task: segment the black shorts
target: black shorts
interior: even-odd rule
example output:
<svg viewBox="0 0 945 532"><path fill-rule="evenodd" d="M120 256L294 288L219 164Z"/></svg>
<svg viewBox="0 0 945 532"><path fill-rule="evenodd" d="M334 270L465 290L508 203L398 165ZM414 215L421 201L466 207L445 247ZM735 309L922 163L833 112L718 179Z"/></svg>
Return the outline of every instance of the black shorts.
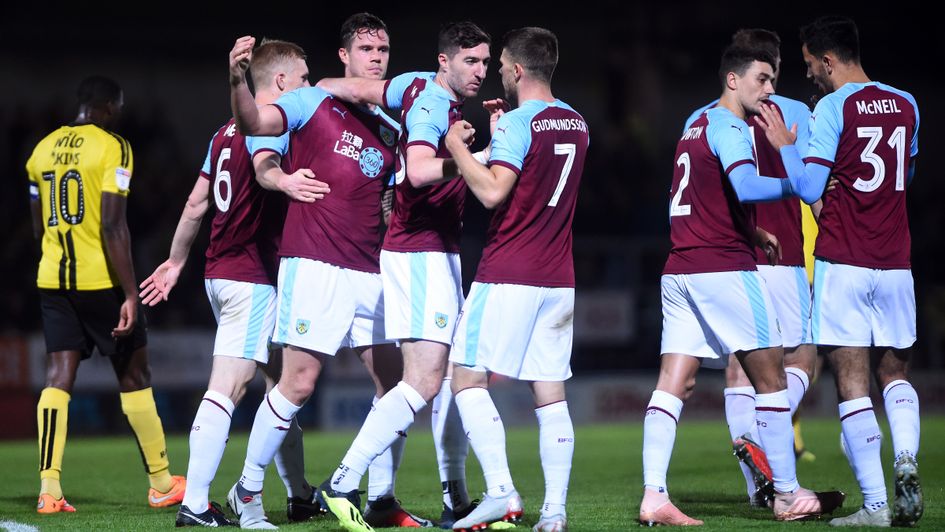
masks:
<svg viewBox="0 0 945 532"><path fill-rule="evenodd" d="M74 290L39 289L47 353L72 350L81 351L83 359L90 357L94 347L98 348L100 354L106 356L129 356L136 350L147 345L146 322L140 303L138 307L137 321L130 335L117 339L112 337L111 332L119 322L120 310L125 298L121 288L114 287L109 289L84 291Z"/></svg>

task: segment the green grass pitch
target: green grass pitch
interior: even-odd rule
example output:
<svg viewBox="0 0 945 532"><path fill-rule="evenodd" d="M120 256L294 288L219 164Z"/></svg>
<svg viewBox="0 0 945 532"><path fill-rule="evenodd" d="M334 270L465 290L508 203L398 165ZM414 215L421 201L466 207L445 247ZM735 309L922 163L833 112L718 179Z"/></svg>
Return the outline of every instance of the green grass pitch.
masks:
<svg viewBox="0 0 945 532"><path fill-rule="evenodd" d="M39 485L35 441L0 443L0 528L13 522L45 530L157 530L173 528L176 509L151 510L146 503L147 483L130 430L126 435L101 438L72 438L67 442L62 483L68 500L79 509L77 514L37 515L34 510ZM683 511L706 522L707 530L741 530L798 527L808 530L827 527L826 520L786 525L774 522L770 512L748 509L742 478L731 452L724 422L687 421L684 417L678 434L669 476L670 494ZM573 532L635 529L642 482L641 463L642 423L576 427L576 449L568 499L569 527ZM803 421L805 443L816 455L816 462L799 464L799 476L804 486L816 489L841 489L849 495L840 515L852 512L862 503L854 478L838 446L839 423L833 419ZM438 477L430 432L418 430L411 432L398 481L397 493L406 508L425 517L438 518L441 508ZM945 439L945 417L923 418L920 466L925 498L925 514L919 526L927 530L945 530L945 511L941 504L945 488L945 449L935 444ZM508 430L509 459L515 483L524 500L527 514L516 530L525 530L536 522L543 495L543 479L537 451L537 428ZM337 465L354 433L309 431L305 436L307 479L314 484L323 480ZM266 482L265 505L271 520L285 530L339 530L337 522L330 517L299 525L286 524L284 487L271 466ZM225 505L225 494L240 474L247 434L233 434L211 492L211 499ZM174 435L167 439L173 474L185 474L188 454L186 436ZM478 465L470 452L468 472L470 492L475 496L484 489ZM891 442L884 424L883 462L887 480L891 490Z"/></svg>

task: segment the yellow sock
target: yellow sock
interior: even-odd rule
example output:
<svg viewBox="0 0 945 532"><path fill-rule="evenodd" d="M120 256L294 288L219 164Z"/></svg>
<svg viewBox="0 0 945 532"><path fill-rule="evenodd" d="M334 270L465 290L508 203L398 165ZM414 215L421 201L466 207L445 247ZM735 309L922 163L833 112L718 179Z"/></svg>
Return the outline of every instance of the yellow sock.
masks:
<svg viewBox="0 0 945 532"><path fill-rule="evenodd" d="M135 434L151 487L162 493L169 491L172 486L172 479L168 470L169 464L167 456L165 439L162 424L157 412L151 388L147 388L142 390L120 394L122 409L128 420Z"/></svg>
<svg viewBox="0 0 945 532"><path fill-rule="evenodd" d="M47 493L57 499L63 498L60 482L60 476L67 433L68 405L70 398L70 394L60 389L48 387L42 391L37 407L37 416L39 455L39 466L41 481L41 493Z"/></svg>

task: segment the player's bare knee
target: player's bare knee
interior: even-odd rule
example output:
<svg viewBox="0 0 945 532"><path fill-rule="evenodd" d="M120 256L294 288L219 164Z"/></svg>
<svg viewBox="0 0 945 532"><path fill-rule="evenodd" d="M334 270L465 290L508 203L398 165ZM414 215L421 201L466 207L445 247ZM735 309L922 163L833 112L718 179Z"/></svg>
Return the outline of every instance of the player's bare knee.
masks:
<svg viewBox="0 0 945 532"><path fill-rule="evenodd" d="M808 344L804 344L794 348L786 349L784 355L784 366L796 368L805 372L809 379L813 380L816 371L817 357L817 352L815 346Z"/></svg>
<svg viewBox="0 0 945 532"><path fill-rule="evenodd" d="M453 364L452 369L451 388L454 395L466 389L475 387L488 388L488 377L486 373L473 370L471 369Z"/></svg>
<svg viewBox="0 0 945 532"><path fill-rule="evenodd" d="M877 384L882 391L888 384L896 380L908 380L908 374L910 359L910 352L907 350L900 350L892 348L874 348L871 352L871 363L873 367L873 372Z"/></svg>

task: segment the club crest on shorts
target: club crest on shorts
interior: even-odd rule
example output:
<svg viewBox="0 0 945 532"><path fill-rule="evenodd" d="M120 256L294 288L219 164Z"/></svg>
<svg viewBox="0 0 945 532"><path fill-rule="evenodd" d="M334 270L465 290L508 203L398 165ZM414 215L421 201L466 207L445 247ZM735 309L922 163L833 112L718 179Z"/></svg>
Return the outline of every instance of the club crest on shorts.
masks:
<svg viewBox="0 0 945 532"><path fill-rule="evenodd" d="M435 323L438 328L445 328L448 322L448 318L445 314L437 312L435 315Z"/></svg>
<svg viewBox="0 0 945 532"><path fill-rule="evenodd" d="M296 325L296 331L300 334L304 334L308 332L310 327L310 321L308 320L298 319Z"/></svg>
<svg viewBox="0 0 945 532"><path fill-rule="evenodd" d="M388 146L392 146L396 143L397 137L397 133L393 129L389 128L382 124L379 127L379 132L381 140Z"/></svg>

